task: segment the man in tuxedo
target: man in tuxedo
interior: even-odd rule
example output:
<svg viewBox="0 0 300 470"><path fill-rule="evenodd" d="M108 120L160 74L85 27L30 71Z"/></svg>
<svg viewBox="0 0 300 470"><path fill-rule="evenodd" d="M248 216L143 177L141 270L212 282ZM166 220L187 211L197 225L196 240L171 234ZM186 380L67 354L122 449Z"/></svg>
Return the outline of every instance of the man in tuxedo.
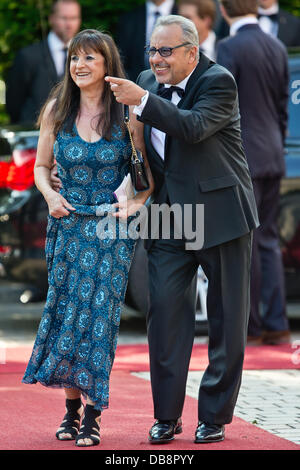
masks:
<svg viewBox="0 0 300 470"><path fill-rule="evenodd" d="M300 47L300 18L296 17L280 8L277 0L259 0L258 16L260 25L264 32L278 38L288 47Z"/></svg>
<svg viewBox="0 0 300 470"><path fill-rule="evenodd" d="M263 32L259 26L256 14L257 8L257 0L221 0L222 12L230 27L230 37L219 42L217 62L227 68L234 76L238 86L241 121L242 138L250 170L259 214L260 226L254 233L251 278L251 304L248 343L276 343L289 340L289 329L286 314L283 265L278 237L277 221L279 205L280 181L285 172L284 153L284 145L287 123L288 81L288 66L286 50L283 44L275 38ZM259 312L261 303L263 312Z"/></svg>
<svg viewBox="0 0 300 470"><path fill-rule="evenodd" d="M149 58L145 52L145 48L149 43L152 31L157 20L161 16L177 13L177 8L174 0L148 0L142 5L131 11L121 15L117 27L115 39L120 51L126 73L129 79L135 81L140 72L149 68Z"/></svg>
<svg viewBox="0 0 300 470"><path fill-rule="evenodd" d="M280 8L277 0L259 0L258 2L259 6L258 13L259 24L263 30L265 32L279 39L284 43L286 47L300 47L300 18L299 18ZM224 19L220 24L217 33L218 39L221 39L229 35L229 26Z"/></svg>
<svg viewBox="0 0 300 470"><path fill-rule="evenodd" d="M216 6L214 0L180 0L178 4L178 13L194 22L198 33L200 50L211 60L215 61L216 57L216 35L213 29L216 18Z"/></svg>
<svg viewBox="0 0 300 470"><path fill-rule="evenodd" d="M38 43L33 44L21 49L17 54L6 83L6 108L10 117L11 123L24 123L33 124L36 120L42 105L44 104L53 86L63 77L68 45L73 36L79 31L81 22L81 8L77 0L58 0L54 2L49 18L49 22L51 29L46 39Z"/></svg>
<svg viewBox="0 0 300 470"><path fill-rule="evenodd" d="M149 53L151 69L141 73L136 84L128 80L106 77L118 102L134 106L134 111L143 123L147 155L155 183L154 204L181 207L183 218L190 213L194 232L197 225L197 209L204 206L204 220L196 235L202 230L204 234L203 248L189 245L186 238L176 238L175 227L179 219L171 226L174 236L145 240L148 253L150 286L150 309L147 320L154 412L156 420L149 433L149 441L153 444L169 442L182 431L181 417L185 396L186 381L194 337L196 292L194 281L200 264L208 279L209 365L204 374L199 391L198 425L195 436L195 443L217 442L224 439L224 425L231 422L241 380L249 310L249 285L252 231L258 224L254 194L246 160L241 143L237 88L233 77L226 69L212 62L203 54L199 53L199 38L194 24L182 16L171 15L159 19L151 38Z"/></svg>

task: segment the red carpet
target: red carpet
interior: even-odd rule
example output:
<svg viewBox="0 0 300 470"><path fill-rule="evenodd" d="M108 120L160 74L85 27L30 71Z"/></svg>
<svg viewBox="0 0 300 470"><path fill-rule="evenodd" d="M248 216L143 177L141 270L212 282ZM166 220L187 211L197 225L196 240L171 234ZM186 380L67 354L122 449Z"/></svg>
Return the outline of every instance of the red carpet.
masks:
<svg viewBox="0 0 300 470"><path fill-rule="evenodd" d="M276 369L293 369L300 368L300 363L297 365L293 363L292 356L294 350L289 343L278 346L250 346L246 348L244 367L245 370ZM118 369L134 371L149 371L148 352L148 347L145 345L137 345L127 346L118 346L114 367ZM204 370L208 364L207 349L207 345L194 345L190 366L190 370Z"/></svg>
<svg viewBox="0 0 300 470"><path fill-rule="evenodd" d="M96 450L149 450L153 452L160 450L168 451L191 450L299 450L299 446L289 441L277 437L261 429L238 418L234 418L233 423L226 427L226 438L223 443L200 445L193 444L193 439L197 416L197 401L191 397L186 398L183 416L184 432L171 443L163 446L150 446L147 441L147 432L153 421L152 400L150 382L131 375L130 370L140 371L148 369L147 347L141 345L119 346L111 378L110 408L103 412L102 425L102 441L100 446L91 449ZM82 450L75 447L73 442L59 442L55 437L55 433L64 413L64 394L62 390L49 389L39 385L27 385L21 384L22 375L32 348L24 348L7 349L7 364L0 365L0 394L1 406L0 449L13 450L19 449L46 450ZM258 351L253 347L247 349L245 369L261 369L296 368L291 359L292 350L289 345L279 347L260 347ZM191 370L201 370L206 366L207 348L203 345L195 346L191 363Z"/></svg>
<svg viewBox="0 0 300 470"><path fill-rule="evenodd" d="M300 363L296 364L292 356L295 351L290 344L286 344L278 346L250 346L246 348L244 367L245 370L281 369L300 369ZM137 372L140 371L149 371L148 352L148 345L141 344L141 345L118 345L114 366L114 370L120 370ZM24 370L24 365L29 359L31 352L31 347L20 347L16 348L7 348L6 363L5 365L0 364L0 373L22 373ZM207 349L207 345L194 345L190 366L190 370L204 370L208 364Z"/></svg>

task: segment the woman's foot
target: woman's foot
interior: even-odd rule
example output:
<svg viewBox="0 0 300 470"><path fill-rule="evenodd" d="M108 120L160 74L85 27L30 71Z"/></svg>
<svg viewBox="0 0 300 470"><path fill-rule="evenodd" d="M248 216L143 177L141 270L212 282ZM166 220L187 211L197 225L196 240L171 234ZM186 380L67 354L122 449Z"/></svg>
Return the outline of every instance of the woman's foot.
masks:
<svg viewBox="0 0 300 470"><path fill-rule="evenodd" d="M66 409L67 413L66 413L62 422L59 428L56 433L57 439L62 440L74 440L78 434L80 425L80 421L83 411L83 405L80 398L75 399L66 399Z"/></svg>
<svg viewBox="0 0 300 470"><path fill-rule="evenodd" d="M84 411L84 416L82 420L82 423L80 428L79 433L76 438L76 445L79 446L84 447L98 445L100 442L100 434L101 410L95 410L93 405L87 404Z"/></svg>

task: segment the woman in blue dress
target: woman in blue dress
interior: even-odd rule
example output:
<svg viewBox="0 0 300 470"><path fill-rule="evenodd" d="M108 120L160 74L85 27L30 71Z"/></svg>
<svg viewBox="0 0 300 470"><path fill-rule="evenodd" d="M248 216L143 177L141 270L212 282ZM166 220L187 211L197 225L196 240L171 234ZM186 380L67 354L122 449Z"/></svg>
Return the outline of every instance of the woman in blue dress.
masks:
<svg viewBox="0 0 300 470"><path fill-rule="evenodd" d="M100 444L100 413L109 406L109 378L114 358L117 340L121 307L125 294L129 270L135 247L136 239L124 236L135 213L147 200L153 189L153 182L147 161L145 160L150 186L149 190L139 193L128 201L125 208L115 204L114 192L129 171L130 141L124 125L123 106L116 102L108 84L104 79L106 75L124 77L118 50L110 36L95 30L86 30L77 34L70 43L65 77L49 98L40 115L40 132L35 169L35 183L45 198L49 208L49 212L45 252L48 268L49 289L45 306L30 360L22 382L32 384L38 382L49 387L64 387L66 397L66 414L55 436L61 440L75 439L78 446L87 446ZM135 144L145 155L141 124L132 117L132 130ZM61 186L59 193L54 190L51 183L50 174L55 158ZM112 226L98 223L109 217L115 222L115 231L99 234L99 228ZM86 399L86 405L80 400L83 395Z"/></svg>

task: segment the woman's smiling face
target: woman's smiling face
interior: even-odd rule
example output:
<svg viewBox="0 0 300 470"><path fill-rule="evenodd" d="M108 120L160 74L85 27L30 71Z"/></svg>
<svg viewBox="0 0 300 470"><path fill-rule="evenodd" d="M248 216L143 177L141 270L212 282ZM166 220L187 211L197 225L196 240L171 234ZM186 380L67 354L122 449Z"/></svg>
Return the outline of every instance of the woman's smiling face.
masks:
<svg viewBox="0 0 300 470"><path fill-rule="evenodd" d="M70 62L70 73L73 80L80 89L83 89L89 87L94 87L104 83L104 78L106 73L106 69L105 60L101 53L91 50L89 51L79 51L78 50L76 54L72 54Z"/></svg>

